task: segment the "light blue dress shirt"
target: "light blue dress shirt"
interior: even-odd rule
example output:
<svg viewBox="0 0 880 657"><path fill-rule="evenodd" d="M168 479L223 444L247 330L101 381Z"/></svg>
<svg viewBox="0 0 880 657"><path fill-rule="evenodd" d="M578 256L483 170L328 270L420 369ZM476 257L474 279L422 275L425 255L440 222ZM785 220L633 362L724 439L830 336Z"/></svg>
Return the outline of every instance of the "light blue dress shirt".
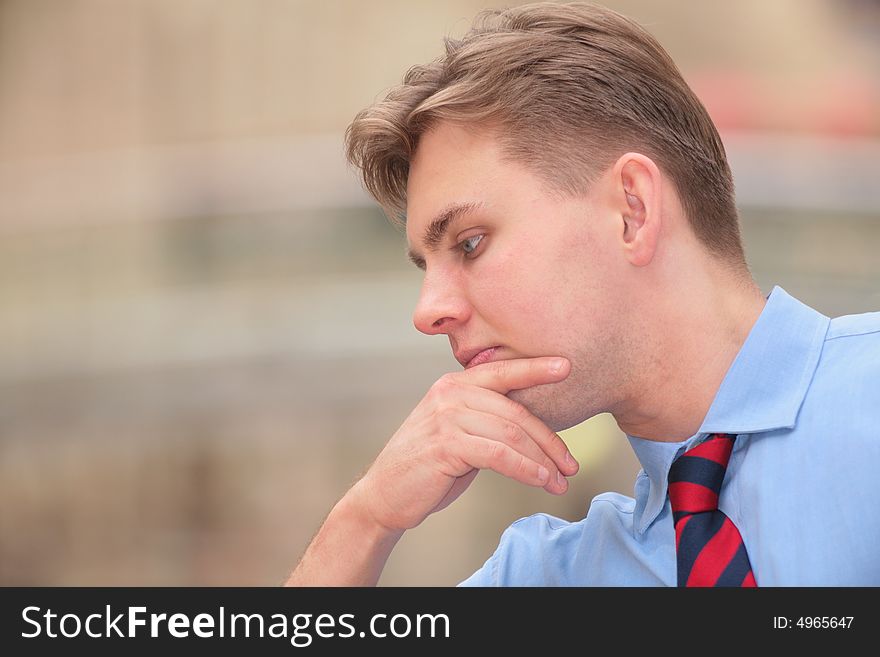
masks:
<svg viewBox="0 0 880 657"><path fill-rule="evenodd" d="M503 534L495 554L461 586L676 586L675 533L666 489L669 466L679 454L714 432L738 434L719 497L719 507L741 531L758 586L880 586L880 312L829 319L776 287L723 380L698 433L683 442L665 443L627 436L642 466L634 485L634 498L612 492L595 496L584 519L573 523L540 513L514 522Z"/></svg>

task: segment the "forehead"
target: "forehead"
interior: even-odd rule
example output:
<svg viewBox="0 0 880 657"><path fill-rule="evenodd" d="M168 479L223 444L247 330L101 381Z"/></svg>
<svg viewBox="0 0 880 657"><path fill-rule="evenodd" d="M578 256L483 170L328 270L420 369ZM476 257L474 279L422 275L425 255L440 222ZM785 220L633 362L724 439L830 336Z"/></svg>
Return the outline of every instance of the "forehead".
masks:
<svg viewBox="0 0 880 657"><path fill-rule="evenodd" d="M407 238L411 245L418 244L426 228L444 209L456 205L470 205L493 209L501 204L517 176L516 166L503 158L499 143L489 132L463 128L449 123L442 123L423 134L410 165L407 186Z"/></svg>

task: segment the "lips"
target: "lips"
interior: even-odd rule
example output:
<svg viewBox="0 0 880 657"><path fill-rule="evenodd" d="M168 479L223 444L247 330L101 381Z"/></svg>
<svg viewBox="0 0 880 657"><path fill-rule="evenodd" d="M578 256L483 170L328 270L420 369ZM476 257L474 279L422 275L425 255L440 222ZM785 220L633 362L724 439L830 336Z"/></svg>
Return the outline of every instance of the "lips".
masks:
<svg viewBox="0 0 880 657"><path fill-rule="evenodd" d="M467 369L486 362L489 362L500 347L496 346L487 347L463 351L456 355L457 360Z"/></svg>

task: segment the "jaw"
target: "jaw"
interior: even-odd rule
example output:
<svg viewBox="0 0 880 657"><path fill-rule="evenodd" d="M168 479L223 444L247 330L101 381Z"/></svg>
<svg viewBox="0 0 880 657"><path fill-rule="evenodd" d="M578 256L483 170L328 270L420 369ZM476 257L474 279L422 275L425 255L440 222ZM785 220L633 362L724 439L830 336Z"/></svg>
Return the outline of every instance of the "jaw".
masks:
<svg viewBox="0 0 880 657"><path fill-rule="evenodd" d="M507 394L509 398L521 404L551 429L555 432L563 431L577 425L602 411L594 408L589 401L575 396L565 385L568 380L557 383L545 384L512 391Z"/></svg>

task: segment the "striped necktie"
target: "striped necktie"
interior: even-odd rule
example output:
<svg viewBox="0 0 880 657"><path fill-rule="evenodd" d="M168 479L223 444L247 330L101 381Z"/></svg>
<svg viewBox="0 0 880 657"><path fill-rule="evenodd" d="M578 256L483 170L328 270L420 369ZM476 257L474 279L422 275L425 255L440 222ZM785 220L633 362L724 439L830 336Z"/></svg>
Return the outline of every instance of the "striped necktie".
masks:
<svg viewBox="0 0 880 657"><path fill-rule="evenodd" d="M723 586L744 587L757 587L741 535L735 525L718 507L718 498L736 436L729 434L713 434L710 438L687 451L673 463L670 469L668 490L673 512L676 540L678 586L699 587Z"/></svg>

